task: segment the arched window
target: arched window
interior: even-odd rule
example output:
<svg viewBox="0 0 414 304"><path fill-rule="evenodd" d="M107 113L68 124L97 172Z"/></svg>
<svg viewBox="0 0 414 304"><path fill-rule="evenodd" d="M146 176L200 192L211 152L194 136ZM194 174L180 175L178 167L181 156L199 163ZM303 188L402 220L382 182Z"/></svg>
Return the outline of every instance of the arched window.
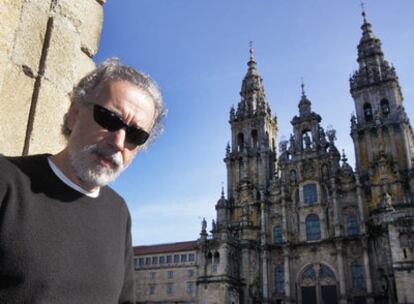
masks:
<svg viewBox="0 0 414 304"><path fill-rule="evenodd" d="M390 109L388 100L384 98L385 99L382 99L380 103L381 109L382 114L385 116L386 116L390 113Z"/></svg>
<svg viewBox="0 0 414 304"><path fill-rule="evenodd" d="M308 205L312 205L317 203L318 199L317 194L317 187L315 183L311 183L313 184L307 184L303 186L303 190L304 204Z"/></svg>
<svg viewBox="0 0 414 304"><path fill-rule="evenodd" d="M289 175L290 182L292 185L296 184L297 180L297 176L296 171L292 169L290 172L290 177Z"/></svg>
<svg viewBox="0 0 414 304"><path fill-rule="evenodd" d="M313 265L309 265L304 271L302 275L302 278L303 280L308 279L312 279L312 280L316 278L316 275Z"/></svg>
<svg viewBox="0 0 414 304"><path fill-rule="evenodd" d="M357 235L359 232L358 223L356 217L357 216L351 215L347 217L347 226L346 224L347 230L347 234L351 236L353 235Z"/></svg>
<svg viewBox="0 0 414 304"><path fill-rule="evenodd" d="M311 147L311 140L312 136L311 131L307 130L304 130L302 134L302 143L303 143L302 147L305 149L310 149Z"/></svg>
<svg viewBox="0 0 414 304"><path fill-rule="evenodd" d="M282 232L280 225L276 225L278 226L275 226L273 231L274 239L274 243L277 244L281 244L283 243L283 239Z"/></svg>
<svg viewBox="0 0 414 304"><path fill-rule="evenodd" d="M355 261L351 263L351 264L352 286L354 290L365 290L365 283L363 267L359 262Z"/></svg>
<svg viewBox="0 0 414 304"><path fill-rule="evenodd" d="M275 285L276 293L279 294L284 294L284 270L283 266L280 265L275 268Z"/></svg>
<svg viewBox="0 0 414 304"><path fill-rule="evenodd" d="M218 266L220 262L220 256L219 252L215 252L212 260L212 272L214 273L218 271Z"/></svg>
<svg viewBox="0 0 414 304"><path fill-rule="evenodd" d="M251 137L252 143L252 147L256 148L258 144L258 136L257 129L256 131L255 129L251 131Z"/></svg>
<svg viewBox="0 0 414 304"><path fill-rule="evenodd" d="M298 205L300 201L299 189L296 189L295 194L295 203Z"/></svg>
<svg viewBox="0 0 414 304"><path fill-rule="evenodd" d="M372 108L370 104L371 103L365 103L363 108L364 112L364 116L366 121L368 122L373 120L373 117Z"/></svg>
<svg viewBox="0 0 414 304"><path fill-rule="evenodd" d="M314 214L310 214L306 219L306 238L311 241L314 240L318 240L321 238L320 227L320 223L319 218L318 216Z"/></svg>
<svg viewBox="0 0 414 304"><path fill-rule="evenodd" d="M244 137L243 133L239 133L237 137L237 142L238 152L239 152L243 151L244 147Z"/></svg>
<svg viewBox="0 0 414 304"><path fill-rule="evenodd" d="M335 276L333 272L330 268L325 265L322 264L320 268L319 277L322 278L335 278Z"/></svg>

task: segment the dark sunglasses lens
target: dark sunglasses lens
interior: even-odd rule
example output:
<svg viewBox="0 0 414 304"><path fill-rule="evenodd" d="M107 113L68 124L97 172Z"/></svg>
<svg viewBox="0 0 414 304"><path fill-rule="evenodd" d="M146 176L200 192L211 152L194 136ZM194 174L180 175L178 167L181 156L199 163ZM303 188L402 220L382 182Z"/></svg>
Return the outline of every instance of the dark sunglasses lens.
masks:
<svg viewBox="0 0 414 304"><path fill-rule="evenodd" d="M131 144L136 146L141 145L145 143L149 137L149 134L145 131L139 128L127 126L125 124L116 114L98 105L94 105L94 120L102 127L111 132L113 132L125 127L126 129L126 140Z"/></svg>
<svg viewBox="0 0 414 304"><path fill-rule="evenodd" d="M97 105L94 105L94 120L102 127L106 129L111 132L117 131L118 130L122 128L124 124L123 123L119 117L114 113L104 108Z"/></svg>
<svg viewBox="0 0 414 304"><path fill-rule="evenodd" d="M145 131L141 129L132 127L128 127L126 131L126 140L130 143L134 145L141 145L145 143L149 137L149 134Z"/></svg>

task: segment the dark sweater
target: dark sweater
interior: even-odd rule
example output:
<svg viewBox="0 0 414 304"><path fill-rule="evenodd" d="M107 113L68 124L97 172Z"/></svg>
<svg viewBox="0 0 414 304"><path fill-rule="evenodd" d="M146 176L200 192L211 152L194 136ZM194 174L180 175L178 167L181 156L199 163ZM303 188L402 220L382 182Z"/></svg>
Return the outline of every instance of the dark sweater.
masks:
<svg viewBox="0 0 414 304"><path fill-rule="evenodd" d="M80 193L67 186L53 173L47 162L47 154L27 157L6 158L0 155L0 303L69 303L73 304L108 303L134 303L134 285L129 212L122 198L108 187L103 187L98 198L91 198Z"/></svg>

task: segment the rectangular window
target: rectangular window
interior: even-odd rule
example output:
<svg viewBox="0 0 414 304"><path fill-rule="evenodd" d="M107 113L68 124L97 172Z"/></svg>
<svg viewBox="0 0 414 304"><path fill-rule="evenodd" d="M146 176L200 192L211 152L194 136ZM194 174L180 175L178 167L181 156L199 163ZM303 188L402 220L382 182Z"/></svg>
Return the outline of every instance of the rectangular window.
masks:
<svg viewBox="0 0 414 304"><path fill-rule="evenodd" d="M189 263L190 262L194 262L195 260L195 254L194 253L190 253L188 256Z"/></svg>
<svg viewBox="0 0 414 304"><path fill-rule="evenodd" d="M170 295L171 294L173 293L173 283L167 283L166 293Z"/></svg>
<svg viewBox="0 0 414 304"><path fill-rule="evenodd" d="M188 270L188 277L190 278L194 276L194 270Z"/></svg>
<svg viewBox="0 0 414 304"><path fill-rule="evenodd" d="M148 256L145 260L145 265L150 265L151 263L151 258L149 257Z"/></svg>
<svg viewBox="0 0 414 304"><path fill-rule="evenodd" d="M165 257L164 256L160 256L159 258L159 262L160 264L164 264L165 262Z"/></svg>
<svg viewBox="0 0 414 304"><path fill-rule="evenodd" d="M168 271L167 273L167 277L168 279L172 279L173 277L173 271Z"/></svg>
<svg viewBox="0 0 414 304"><path fill-rule="evenodd" d="M304 204L311 205L313 205L317 203L317 185L313 183L311 184L307 184L303 186L303 190Z"/></svg>
<svg viewBox="0 0 414 304"><path fill-rule="evenodd" d="M158 257L152 257L152 264L154 265L158 264Z"/></svg>
<svg viewBox="0 0 414 304"><path fill-rule="evenodd" d="M156 275L156 273L155 272L151 272L149 273L150 279L150 280L154 280Z"/></svg>
<svg viewBox="0 0 414 304"><path fill-rule="evenodd" d="M218 264L214 263L212 265L212 272L215 273L217 272L218 268Z"/></svg>
<svg viewBox="0 0 414 304"><path fill-rule="evenodd" d="M277 244L281 244L283 243L283 239L281 227L279 225L274 227L274 243Z"/></svg>
<svg viewBox="0 0 414 304"><path fill-rule="evenodd" d="M150 285L149 289L149 293L150 295L154 295L155 293L155 286L154 285Z"/></svg>
<svg viewBox="0 0 414 304"><path fill-rule="evenodd" d="M193 294L194 284L192 282L188 282L187 285L187 289L186 287L187 291L187 295L188 293L189 295Z"/></svg>
<svg viewBox="0 0 414 304"><path fill-rule="evenodd" d="M169 255L167 257L167 264L171 264L172 262L172 257L173 256Z"/></svg>
<svg viewBox="0 0 414 304"><path fill-rule="evenodd" d="M283 266L277 266L275 270L275 275L276 289L276 293L280 294L284 294L284 270Z"/></svg>
<svg viewBox="0 0 414 304"><path fill-rule="evenodd" d="M141 268L144 264L144 258L139 258L139 265Z"/></svg>
<svg viewBox="0 0 414 304"><path fill-rule="evenodd" d="M174 256L174 263L179 263L179 258L181 257L177 254L175 255Z"/></svg>
<svg viewBox="0 0 414 304"><path fill-rule="evenodd" d="M181 262L187 262L187 255L186 254L182 254L181 257Z"/></svg>

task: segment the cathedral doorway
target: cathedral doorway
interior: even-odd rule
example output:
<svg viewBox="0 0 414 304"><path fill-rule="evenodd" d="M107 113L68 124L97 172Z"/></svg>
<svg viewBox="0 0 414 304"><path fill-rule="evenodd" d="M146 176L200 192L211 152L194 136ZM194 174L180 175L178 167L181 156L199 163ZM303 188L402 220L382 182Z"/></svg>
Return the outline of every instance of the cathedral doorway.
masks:
<svg viewBox="0 0 414 304"><path fill-rule="evenodd" d="M323 264L311 264L305 267L300 278L298 294L299 298L299 303L306 304L338 304L338 298L337 283L335 275L331 268Z"/></svg>

